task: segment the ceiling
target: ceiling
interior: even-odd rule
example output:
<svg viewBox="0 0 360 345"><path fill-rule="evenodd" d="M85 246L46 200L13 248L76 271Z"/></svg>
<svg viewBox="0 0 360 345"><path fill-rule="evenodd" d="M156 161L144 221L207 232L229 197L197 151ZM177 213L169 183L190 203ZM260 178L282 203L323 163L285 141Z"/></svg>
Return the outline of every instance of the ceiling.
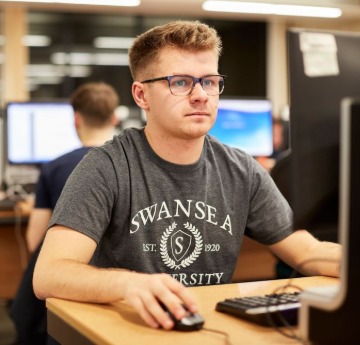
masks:
<svg viewBox="0 0 360 345"><path fill-rule="evenodd" d="M23 6L35 10L40 10L55 11L59 10L64 11L71 11L113 13L144 15L154 15L159 16L163 15L170 16L174 16L199 17L231 19L250 20L286 20L286 17L270 15L256 15L233 13L207 12L202 9L203 0L141 0L141 5L136 7L106 6L73 5L57 4L52 4L25 2L11 2L6 0L1 2L1 6ZM296 1L286 0L247 0L247 2L263 2L272 3L293 4L319 6L338 7L343 10L343 16L338 19L319 19L324 21L329 20L349 20L360 19L360 0L300 0Z"/></svg>
<svg viewBox="0 0 360 345"><path fill-rule="evenodd" d="M33 97L63 97L74 86L69 78L64 78L63 73L77 79L104 76L109 79L117 77L113 84L125 89L128 85L121 85L131 79L127 69L119 64L101 63L97 60L86 65L74 62L75 65L85 65L80 69L64 69L64 61L60 62L54 58L60 56L69 60L71 54L75 55L90 56L93 60L99 56L114 56L119 62L119 57L114 55L123 52L115 49L100 49L93 46L94 38L101 36L120 37L134 37L140 32L148 28L166 23L170 19L185 19L190 18L212 20L218 20L228 33L234 34L235 26L241 24L248 26L253 22L285 22L287 26L302 27L303 22L305 27L315 27L319 24L320 28L329 29L336 29L345 25L352 26L356 31L360 31L360 0L298 0L296 4L319 6L331 6L340 7L343 11L343 17L335 19L312 18L256 15L228 13L207 12L202 9L203 0L141 0L141 5L137 7L123 7L47 4L34 3L28 2L18 3L0 0L0 9L6 7L23 7L30 11L27 15L28 33L32 35L45 35L50 37L51 45L43 47L31 48L30 53L29 66L27 70L28 83ZM256 0L265 2L294 4L296 0ZM255 0L246 0L250 2ZM126 100L124 96L124 105Z"/></svg>

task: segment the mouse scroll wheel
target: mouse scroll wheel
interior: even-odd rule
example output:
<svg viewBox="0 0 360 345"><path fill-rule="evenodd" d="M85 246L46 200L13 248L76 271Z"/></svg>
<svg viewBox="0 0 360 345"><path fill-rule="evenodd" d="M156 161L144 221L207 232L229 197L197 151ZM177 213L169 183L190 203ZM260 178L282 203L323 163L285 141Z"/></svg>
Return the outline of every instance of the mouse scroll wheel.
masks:
<svg viewBox="0 0 360 345"><path fill-rule="evenodd" d="M195 323L193 322L201 322L204 320L199 315L190 313L191 314L189 314L181 319L181 322L186 325L191 325Z"/></svg>

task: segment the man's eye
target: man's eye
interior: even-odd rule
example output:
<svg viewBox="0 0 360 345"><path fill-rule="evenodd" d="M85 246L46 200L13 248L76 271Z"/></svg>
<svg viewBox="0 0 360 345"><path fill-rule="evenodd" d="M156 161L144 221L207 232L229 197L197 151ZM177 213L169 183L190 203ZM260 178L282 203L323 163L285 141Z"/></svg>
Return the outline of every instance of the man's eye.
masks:
<svg viewBox="0 0 360 345"><path fill-rule="evenodd" d="M212 86L214 83L214 81L210 79L206 79L203 81L203 85L208 86Z"/></svg>
<svg viewBox="0 0 360 345"><path fill-rule="evenodd" d="M178 87L188 87L189 85L189 81L188 81L185 79L176 79L178 80L173 80L173 86Z"/></svg>

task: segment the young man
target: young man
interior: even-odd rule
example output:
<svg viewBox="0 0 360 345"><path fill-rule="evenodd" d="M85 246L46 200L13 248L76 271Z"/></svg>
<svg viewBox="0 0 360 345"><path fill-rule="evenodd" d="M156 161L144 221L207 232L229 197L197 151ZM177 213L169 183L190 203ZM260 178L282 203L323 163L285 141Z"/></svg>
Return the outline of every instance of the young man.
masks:
<svg viewBox="0 0 360 345"><path fill-rule="evenodd" d="M337 266L331 260L340 260L340 248L337 244L321 243L304 230L293 232L291 210L267 173L254 159L238 149L227 147L207 135L216 118L219 95L223 91L225 77L218 73L218 61L221 50L221 42L215 30L201 23L180 21L153 28L136 39L130 51L130 67L134 80L131 92L137 104L147 114L147 126L142 130L129 129L101 148L92 150L74 171L67 183L53 215L37 265L34 276L34 286L38 298L56 297L81 301L106 303L123 299L133 306L149 326L171 329L174 324L158 303L162 301L178 319L185 315L184 304L193 312L197 311L197 304L187 286L229 283L232 277L243 236L246 235L267 245L274 254L306 274L338 275ZM324 263L314 259L325 258Z"/></svg>
<svg viewBox="0 0 360 345"><path fill-rule="evenodd" d="M67 179L75 167L88 151L92 147L101 145L114 136L114 127L117 122L115 111L119 103L119 97L113 87L103 82L92 82L81 85L72 95L70 101L74 110L74 124L82 146L46 164L42 167L35 194L35 206L30 215L26 236L28 248L32 254L16 295L11 305L10 315L15 325L17 333L17 344L47 344L46 313L45 302L37 299L33 292L32 279L34 269L41 242L44 237L51 215Z"/></svg>

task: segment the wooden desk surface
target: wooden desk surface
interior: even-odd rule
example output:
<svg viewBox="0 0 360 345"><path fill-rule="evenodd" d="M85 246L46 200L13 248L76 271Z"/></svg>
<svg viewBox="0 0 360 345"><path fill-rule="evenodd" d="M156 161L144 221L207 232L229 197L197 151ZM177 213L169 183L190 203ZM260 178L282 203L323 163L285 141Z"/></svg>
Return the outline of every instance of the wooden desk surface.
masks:
<svg viewBox="0 0 360 345"><path fill-rule="evenodd" d="M123 302L105 305L74 302L53 298L49 298L46 303L49 314L65 322L58 328L49 323L48 331L64 345L71 344L71 340L66 340L66 333L70 334L73 330L68 326L70 325L87 339L87 344L154 344L158 345L165 344L177 345L194 344L204 344L208 345L225 344L224 336L208 332L204 330L192 332L186 332L155 330L147 327L141 319L130 306ZM298 342L283 336L271 328L259 326L232 316L214 311L217 302L225 298L230 298L238 296L247 296L270 293L279 286L283 286L288 280L265 281L203 287L194 287L190 288L197 297L200 308L200 312L205 319L205 327L212 329L224 331L229 334L231 345L242 344L250 345L269 344L298 344ZM293 283L302 288L337 284L338 280L334 278L322 277L294 278Z"/></svg>
<svg viewBox="0 0 360 345"><path fill-rule="evenodd" d="M27 264L28 254L27 247L26 249L25 235L29 211L20 207L15 210L0 210L0 299L11 300L15 295L24 270Z"/></svg>

